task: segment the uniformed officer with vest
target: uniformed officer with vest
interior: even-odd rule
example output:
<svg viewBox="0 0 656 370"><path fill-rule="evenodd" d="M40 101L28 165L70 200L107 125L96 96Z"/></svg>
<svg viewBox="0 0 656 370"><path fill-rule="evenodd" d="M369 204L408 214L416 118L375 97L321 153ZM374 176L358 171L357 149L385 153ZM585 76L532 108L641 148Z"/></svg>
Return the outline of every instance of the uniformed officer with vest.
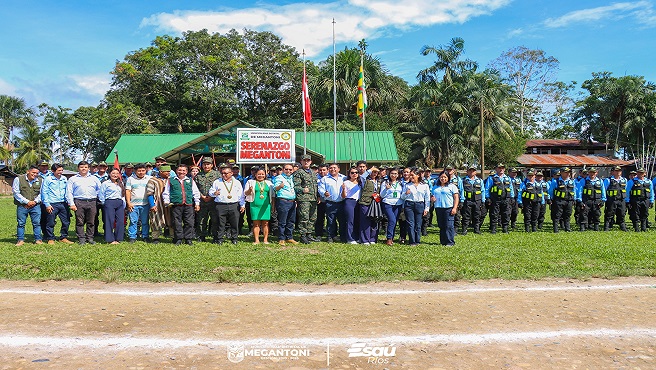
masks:
<svg viewBox="0 0 656 370"><path fill-rule="evenodd" d="M304 244L308 244L315 241L320 241L312 236L312 230L316 222L317 212L318 181L316 176L310 167L312 163L312 157L306 154L301 157L301 167L293 173L294 190L296 194L296 200L298 216L298 225L297 229L300 236L300 241Z"/></svg>
<svg viewBox="0 0 656 370"><path fill-rule="evenodd" d="M496 173L487 178L485 189L486 204L491 205L490 220L490 233L495 234L497 229L497 225L501 223L503 232L507 233L510 222L511 202L515 195L514 189L510 177L505 174L505 166L502 162L496 165Z"/></svg>
<svg viewBox="0 0 656 370"><path fill-rule="evenodd" d="M210 196L209 191L214 181L221 177L219 172L213 169L214 165L214 160L210 157L205 157L202 161L202 168L195 178L196 185L200 193L200 209L195 218L195 235L200 241L204 242L207 236L211 235L216 239L217 217L215 210L214 198Z"/></svg>
<svg viewBox="0 0 656 370"><path fill-rule="evenodd" d="M647 231L648 209L653 206L654 198L652 182L645 176L646 171L641 168L637 170L637 176L627 182L626 191L626 196L625 201L630 205L630 210L633 214L633 224L636 232L643 231Z"/></svg>
<svg viewBox="0 0 656 370"><path fill-rule="evenodd" d="M606 192L601 179L597 177L597 172L596 168L592 167L588 169L588 176L578 183L575 197L577 205L580 209L578 222L581 232L591 228L595 231L598 231L599 227L602 206L606 201Z"/></svg>
<svg viewBox="0 0 656 370"><path fill-rule="evenodd" d="M512 198L510 202L510 228L514 231L516 227L516 222L519 211L518 210L518 203L516 198ZM509 174L513 188L515 196L517 196L519 192L522 181L518 176L518 170L514 167L510 169Z"/></svg>
<svg viewBox="0 0 656 370"><path fill-rule="evenodd" d="M549 197L549 183L544 180L544 176L543 172L539 171L536 174L536 184L542 188L543 197L544 201L541 203L537 223L537 229L541 231L542 229L546 213L546 205L551 204L551 200Z"/></svg>
<svg viewBox="0 0 656 370"><path fill-rule="evenodd" d="M461 200L463 204L462 211L462 227L461 234L466 236L468 227L472 225L475 233L480 234L481 217L482 205L485 201L485 187L482 179L476 176L477 170L475 166L469 166L466 177L462 180L463 191L461 194Z"/></svg>
<svg viewBox="0 0 656 370"><path fill-rule="evenodd" d="M538 219L541 205L545 203L545 199L542 186L535 180L535 173L532 169L527 172L527 181L521 182L519 191L517 197L518 208L523 209L524 217L525 232L537 232Z"/></svg>
<svg viewBox="0 0 656 370"><path fill-rule="evenodd" d="M558 233L562 222L562 227L566 231L571 231L570 221L575 198L575 181L570 178L571 170L569 167L564 167L560 172L560 176L552 180L549 189L549 196L552 201L551 211L552 213L553 227L554 233Z"/></svg>
<svg viewBox="0 0 656 370"><path fill-rule="evenodd" d="M604 186L606 193L606 199L604 217L604 230L609 231L613 224L619 225L620 229L623 231L627 231L625 222L626 206L625 200L626 196L626 191L627 179L621 176L622 169L619 165L612 168L610 177L604 179Z"/></svg>

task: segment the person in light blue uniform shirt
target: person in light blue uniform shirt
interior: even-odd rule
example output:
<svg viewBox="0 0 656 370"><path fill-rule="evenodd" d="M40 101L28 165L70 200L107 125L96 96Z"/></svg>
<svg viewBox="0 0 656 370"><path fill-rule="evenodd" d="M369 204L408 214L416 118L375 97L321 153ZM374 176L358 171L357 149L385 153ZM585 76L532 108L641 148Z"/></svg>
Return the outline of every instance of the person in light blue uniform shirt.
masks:
<svg viewBox="0 0 656 370"><path fill-rule="evenodd" d="M409 242L411 246L417 246L421 241L421 231L422 217L428 213L430 208L430 190L427 184L421 182L421 174L414 171L410 173L409 180L404 186L401 198L404 200L404 210L408 227Z"/></svg>
<svg viewBox="0 0 656 370"><path fill-rule="evenodd" d="M627 182L626 190L626 194L625 202L629 205L629 209L633 214L632 222L633 221L635 232L647 232L648 210L653 206L654 200L654 195L652 182L645 176L647 172L641 168L637 170L637 176Z"/></svg>
<svg viewBox="0 0 656 370"><path fill-rule="evenodd" d="M505 174L505 164L499 163L496 167L496 173L486 179L485 191L486 205L491 206L490 219L490 232L495 235L498 223L502 225L502 232L507 233L510 222L511 210L511 201L515 196L515 194L510 177Z"/></svg>
<svg viewBox="0 0 656 370"><path fill-rule="evenodd" d="M592 167L588 169L588 176L578 183L575 192L575 199L579 208L579 217L578 221L581 232L591 228L598 232L601 213L601 208L606 201L606 191L602 180L597 177L597 172L596 168Z"/></svg>
<svg viewBox="0 0 656 370"><path fill-rule="evenodd" d="M451 182L450 174L444 170L439 176L438 180L433 188L431 195L431 200L437 213L438 225L440 229L440 242L442 245L451 246L455 245L455 231L454 218L457 212L460 199L459 190L455 184Z"/></svg>
<svg viewBox="0 0 656 370"><path fill-rule="evenodd" d="M318 192L322 199L326 204L326 212L325 214L326 220L327 242L332 243L337 236L338 224L342 232L344 230L343 205L344 199L341 197L343 184L346 177L339 173L339 165L333 162L328 168L328 174L320 179L318 185ZM345 242L344 233L340 233Z"/></svg>
<svg viewBox="0 0 656 370"><path fill-rule="evenodd" d="M68 238L68 232L70 224L70 220L69 207L66 201L67 178L63 174L63 166L58 163L54 163L51 168L53 174L44 178L41 190L42 203L44 206L47 217L46 226L44 233L45 239L49 244L55 244L55 238L54 229L57 216L61 223L60 236L59 241L68 244L73 244Z"/></svg>
<svg viewBox="0 0 656 370"><path fill-rule="evenodd" d="M275 177L273 183L276 194L276 206L279 234L279 242L282 246L287 243L296 244L299 243L293 239L293 234L296 217L296 204L295 202L296 196L294 188L293 173L294 168L292 164L285 164L281 175Z"/></svg>
<svg viewBox="0 0 656 370"><path fill-rule="evenodd" d="M523 209L525 232L536 232L537 230L538 219L541 205L545 204L545 198L543 188L535 179L535 172L532 170L528 170L526 180L521 183L517 197L518 208Z"/></svg>

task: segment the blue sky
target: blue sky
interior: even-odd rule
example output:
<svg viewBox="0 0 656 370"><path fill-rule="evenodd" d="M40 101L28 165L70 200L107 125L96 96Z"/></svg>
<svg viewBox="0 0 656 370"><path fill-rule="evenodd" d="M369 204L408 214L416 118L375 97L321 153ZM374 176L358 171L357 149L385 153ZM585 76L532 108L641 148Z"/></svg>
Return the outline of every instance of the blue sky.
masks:
<svg viewBox="0 0 656 370"><path fill-rule="evenodd" d="M0 9L0 93L24 98L29 105L44 103L74 108L84 105L97 105L110 85L112 66L129 52L148 46L155 36L165 34L178 35L187 30L207 29L216 32L246 28L271 31L299 50L305 49L309 59L319 62L332 53L332 18L336 21L335 29L337 49L356 46L359 39L366 38L371 52L394 74L402 77L412 84L418 71L432 64L432 56L420 56L419 51L423 45L443 45L456 36L464 38L467 57L485 66L503 52L516 46L539 48L560 61L558 80L584 82L593 72L610 71L616 76L639 75L656 83L656 0L614 2L605 0L370 0L298 1L287 0L239 1L147 1L133 0L93 1L3 0Z"/></svg>

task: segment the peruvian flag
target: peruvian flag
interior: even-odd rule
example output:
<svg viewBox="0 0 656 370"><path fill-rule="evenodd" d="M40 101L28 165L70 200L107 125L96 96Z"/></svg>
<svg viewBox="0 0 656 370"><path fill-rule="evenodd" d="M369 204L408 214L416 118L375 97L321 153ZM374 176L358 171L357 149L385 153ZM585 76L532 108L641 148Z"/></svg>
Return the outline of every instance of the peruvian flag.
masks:
<svg viewBox="0 0 656 370"><path fill-rule="evenodd" d="M119 161L118 154L119 153L115 152L115 158L114 162L113 167L119 169L120 171L120 166Z"/></svg>
<svg viewBox="0 0 656 370"><path fill-rule="evenodd" d="M306 74L305 65L304 65L302 85L302 105L305 123L308 125L310 125L312 121L312 115L311 111L310 100L308 90Z"/></svg>

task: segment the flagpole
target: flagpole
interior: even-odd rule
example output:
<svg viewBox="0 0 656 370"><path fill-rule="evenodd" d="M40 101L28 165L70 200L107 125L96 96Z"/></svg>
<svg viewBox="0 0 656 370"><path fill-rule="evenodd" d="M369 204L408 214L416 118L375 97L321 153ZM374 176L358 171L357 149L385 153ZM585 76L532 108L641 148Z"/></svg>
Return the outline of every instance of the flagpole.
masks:
<svg viewBox="0 0 656 370"><path fill-rule="evenodd" d="M304 147L303 145L304 153L302 154L306 155L307 153L307 123L305 114L305 110L304 108L303 117L304 139ZM303 48L303 78L304 84L306 81L306 70L305 53ZM306 109L310 109L307 107L305 107L305 97L303 91L302 94L303 104Z"/></svg>
<svg viewBox="0 0 656 370"><path fill-rule="evenodd" d="M362 119L363 139L363 160L366 161L366 123L365 114L366 108L365 110L363 105L362 115ZM361 50L361 65L363 68L363 60L364 50ZM363 89L366 89L366 85L364 79L364 71L363 73Z"/></svg>
<svg viewBox="0 0 656 370"><path fill-rule="evenodd" d="M333 27L333 77L333 110L334 132L334 163L337 163L337 111L336 106L337 102L336 83L336 57L335 34L335 20L334 17L332 21Z"/></svg>

